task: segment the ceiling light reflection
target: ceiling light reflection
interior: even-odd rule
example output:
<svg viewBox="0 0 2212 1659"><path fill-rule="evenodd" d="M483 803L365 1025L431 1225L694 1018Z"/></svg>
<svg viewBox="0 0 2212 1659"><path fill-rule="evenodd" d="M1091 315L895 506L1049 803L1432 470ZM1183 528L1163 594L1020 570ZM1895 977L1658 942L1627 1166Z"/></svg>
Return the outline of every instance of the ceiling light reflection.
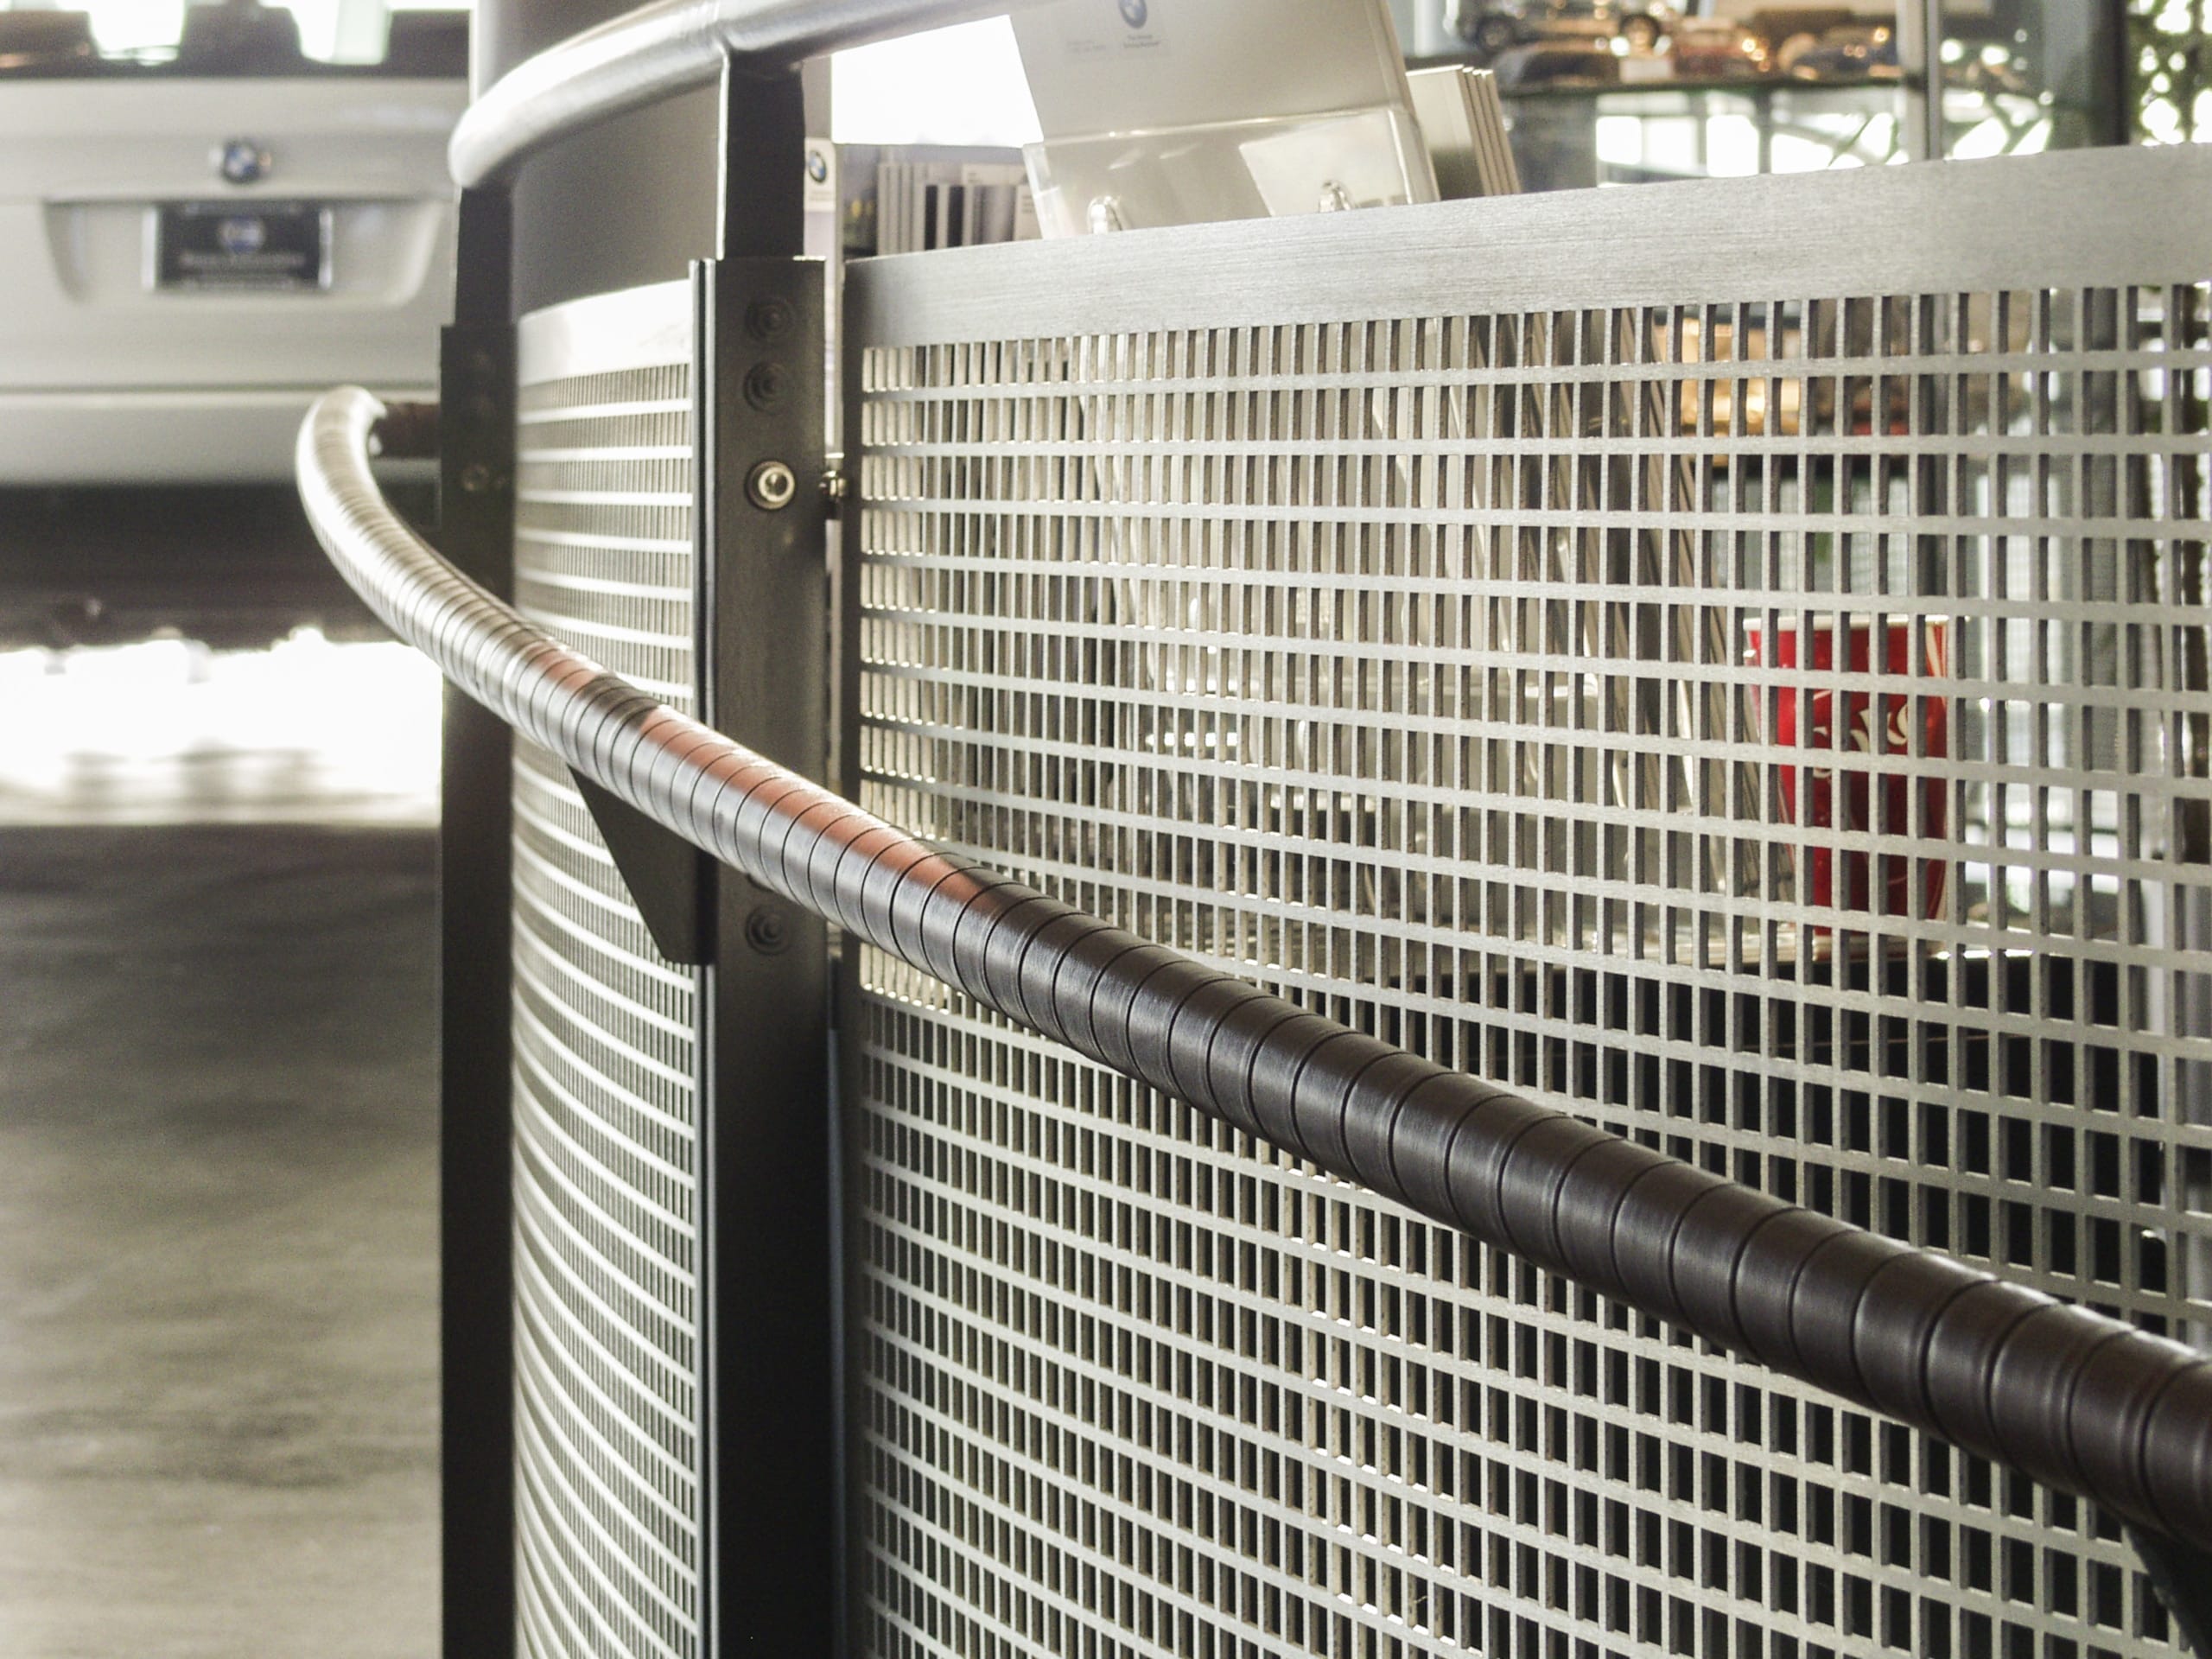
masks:
<svg viewBox="0 0 2212 1659"><path fill-rule="evenodd" d="M197 642L168 637L126 645L0 652L0 823L435 823L436 813L441 694L438 673L420 654L397 643L333 643L315 629L302 629L267 651L214 651Z"/></svg>

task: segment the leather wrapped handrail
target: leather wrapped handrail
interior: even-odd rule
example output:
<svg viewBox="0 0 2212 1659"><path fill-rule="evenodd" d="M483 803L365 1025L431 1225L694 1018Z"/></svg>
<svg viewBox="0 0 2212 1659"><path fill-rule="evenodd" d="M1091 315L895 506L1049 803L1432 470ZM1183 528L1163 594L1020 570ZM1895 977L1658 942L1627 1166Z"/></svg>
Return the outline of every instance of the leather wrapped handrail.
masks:
<svg viewBox="0 0 2212 1659"><path fill-rule="evenodd" d="M1027 1027L1419 1212L1740 1353L2199 1547L2212 1546L2212 1363L2175 1343L1740 1185L1347 1028L919 840L665 706L564 646L453 569L388 508L368 469L368 442L382 406L366 391L343 387L317 402L298 439L298 484L314 530L342 575L388 625L432 658L453 683L535 743L721 862Z"/></svg>
<svg viewBox="0 0 2212 1659"><path fill-rule="evenodd" d="M474 99L456 126L448 149L451 175L465 188L501 184L529 156L545 146L607 119L713 82L731 60L766 69L867 42L1007 11L1035 0L661 0L582 32L515 67Z"/></svg>

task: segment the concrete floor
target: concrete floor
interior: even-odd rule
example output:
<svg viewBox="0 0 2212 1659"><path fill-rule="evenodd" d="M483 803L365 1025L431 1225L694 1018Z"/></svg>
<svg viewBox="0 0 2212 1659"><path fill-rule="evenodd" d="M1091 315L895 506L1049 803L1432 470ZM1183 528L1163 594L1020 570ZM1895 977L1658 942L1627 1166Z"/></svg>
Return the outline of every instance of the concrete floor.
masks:
<svg viewBox="0 0 2212 1659"><path fill-rule="evenodd" d="M435 1148L431 991L436 677L397 645L354 645L379 632L315 550L290 490L0 492L0 1659L427 1657L436 1650Z"/></svg>
<svg viewBox="0 0 2212 1659"><path fill-rule="evenodd" d="M0 829L0 1654L12 1659L429 1656L435 1649L435 1122L431 1055L431 838L423 831L188 825Z"/></svg>

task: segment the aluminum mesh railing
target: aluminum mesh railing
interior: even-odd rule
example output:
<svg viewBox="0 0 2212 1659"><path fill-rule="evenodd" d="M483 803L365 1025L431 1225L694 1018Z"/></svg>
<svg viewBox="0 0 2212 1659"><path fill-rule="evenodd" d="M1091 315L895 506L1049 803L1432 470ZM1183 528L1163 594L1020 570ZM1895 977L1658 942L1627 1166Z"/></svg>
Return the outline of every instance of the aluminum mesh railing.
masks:
<svg viewBox="0 0 2212 1659"><path fill-rule="evenodd" d="M1632 1306L2184 1541L2212 1545L2212 1364L2181 1345L1738 1185L1351 1030L927 844L690 721L565 647L454 571L386 507L369 471L366 450L380 407L367 392L346 388L321 398L302 430L297 473L311 524L340 571L382 619L518 732L723 863L1022 1025L1311 1162Z"/></svg>
<svg viewBox="0 0 2212 1659"><path fill-rule="evenodd" d="M2210 238L2171 227L2158 204L2205 186L2203 156L2111 155L1479 204L868 262L848 272L851 505L840 550L855 602L855 799L938 844L1336 1019L1794 1201L2168 1334L2208 1320L2203 909L2212 871L2186 837L2205 800L2200 603ZM1101 1652L1154 1659L1173 1618L1196 1618L1195 1650L1664 1654L2156 1653L2172 1635L2111 1520L1449 1233L1046 1044L866 946L849 1002L861 1233L869 1610L889 1655L1051 1650L1051 1546L1071 1513L1100 1528ZM981 1413L965 1441L912 1395ZM1215 1586L1198 1611L1175 1598L1186 1560ZM994 1637L970 1649L908 1609ZM1128 1470L1176 1497L1149 1514Z"/></svg>
<svg viewBox="0 0 2212 1659"><path fill-rule="evenodd" d="M379 611L541 750L849 935L847 1237L855 1649L910 1659L1315 1654L2135 1654L2172 1635L2106 1521L2059 1491L2198 1547L2212 1541L2212 1381L2190 1347L2211 1321L2211 792L2202 604L2209 254L2183 201L2208 186L2186 158L2138 156L1919 179L1738 181L1696 192L1273 224L863 267L845 323L855 475L841 570L855 618L854 806L702 729L456 581L380 508L357 453L374 412L355 396L325 405L302 437L302 480L320 534ZM721 73L733 133L754 69L991 8L880 0L690 0L650 6L524 64L477 101L451 151L475 210L549 142ZM2137 1535L2180 1624L2196 1617L2166 1547Z"/></svg>

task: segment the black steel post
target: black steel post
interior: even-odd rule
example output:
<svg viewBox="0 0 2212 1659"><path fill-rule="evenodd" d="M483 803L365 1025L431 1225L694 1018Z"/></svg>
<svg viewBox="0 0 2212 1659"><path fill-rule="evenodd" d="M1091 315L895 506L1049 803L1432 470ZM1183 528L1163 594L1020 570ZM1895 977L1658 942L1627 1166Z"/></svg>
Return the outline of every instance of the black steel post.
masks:
<svg viewBox="0 0 2212 1659"><path fill-rule="evenodd" d="M439 963L442 1650L448 1659L505 1659L515 1652L510 1046L511 731L503 722L448 683L443 698ZM511 593L512 571L515 337L510 319L510 216L505 194L470 191L461 200L454 321L442 339L439 548L453 563L498 594Z"/></svg>
<svg viewBox="0 0 2212 1659"><path fill-rule="evenodd" d="M829 1655L835 1646L836 1472L827 938L822 922L733 871L717 871L702 1052L703 1237L706 1375L708 1650L719 1654ZM722 90L721 257L697 272L696 535L701 709L707 721L764 754L817 778L825 762L827 707L823 267L801 259L804 130L798 75L749 76L730 72Z"/></svg>

